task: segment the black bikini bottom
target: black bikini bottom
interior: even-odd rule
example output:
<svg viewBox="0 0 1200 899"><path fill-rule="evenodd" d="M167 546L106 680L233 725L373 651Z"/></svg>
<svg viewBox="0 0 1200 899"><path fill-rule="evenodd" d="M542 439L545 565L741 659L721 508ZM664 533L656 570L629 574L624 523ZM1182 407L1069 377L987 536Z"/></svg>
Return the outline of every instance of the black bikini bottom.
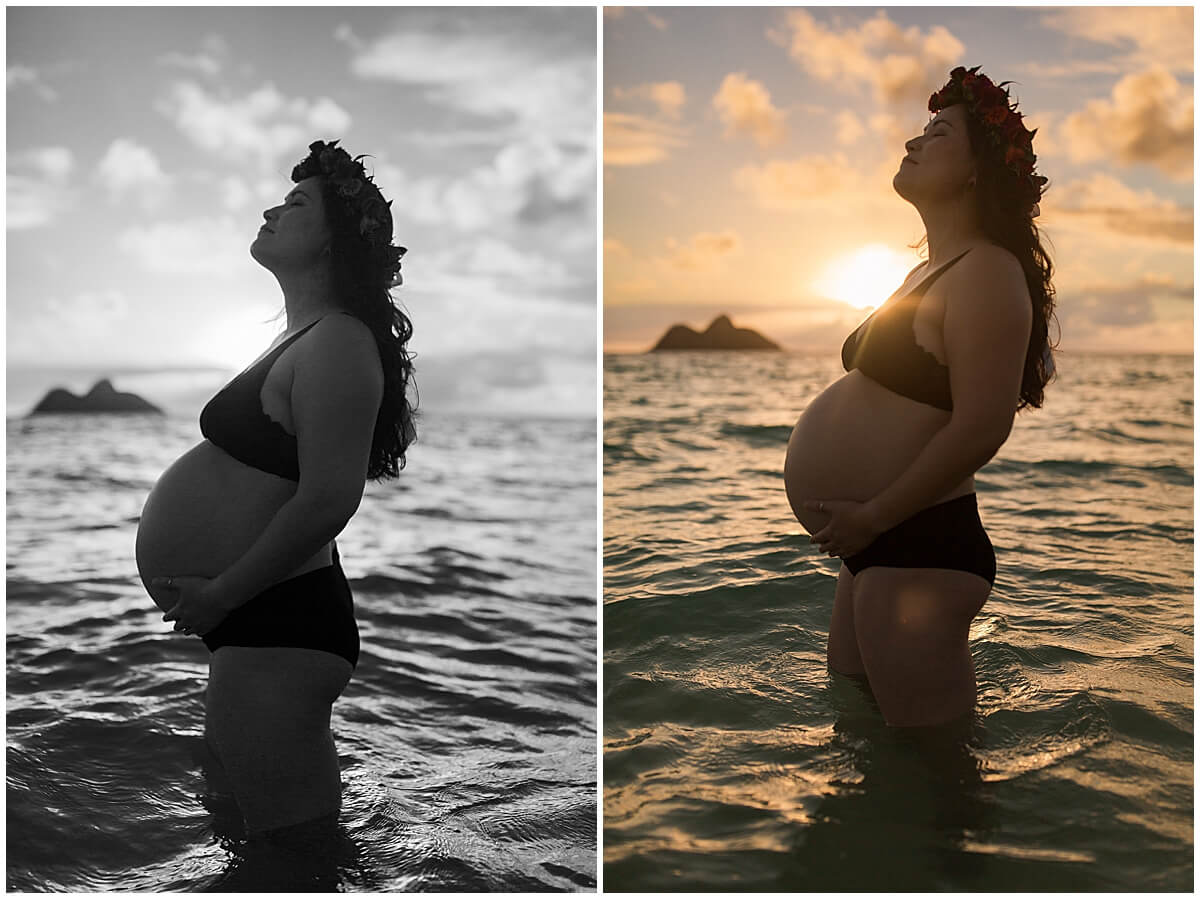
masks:
<svg viewBox="0 0 1200 899"><path fill-rule="evenodd" d="M861 552L844 559L844 564L855 576L863 569L873 566L962 570L981 576L994 585L996 569L994 549L979 517L976 494L971 493L924 509L880 535Z"/></svg>
<svg viewBox="0 0 1200 899"><path fill-rule="evenodd" d="M335 552L333 564L285 580L271 586L231 612L219 625L202 638L210 651L226 646L310 648L330 652L343 657L356 667L359 655L359 637L350 588Z"/></svg>

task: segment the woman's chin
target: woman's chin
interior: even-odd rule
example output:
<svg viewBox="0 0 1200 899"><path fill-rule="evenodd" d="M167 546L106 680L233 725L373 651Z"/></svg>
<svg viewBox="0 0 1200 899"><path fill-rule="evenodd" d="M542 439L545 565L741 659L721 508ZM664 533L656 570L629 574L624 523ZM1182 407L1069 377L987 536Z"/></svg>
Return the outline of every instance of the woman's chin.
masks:
<svg viewBox="0 0 1200 899"><path fill-rule="evenodd" d="M249 246L249 253L256 262L265 268L271 269L267 255L264 251L262 245L262 235L258 235Z"/></svg>

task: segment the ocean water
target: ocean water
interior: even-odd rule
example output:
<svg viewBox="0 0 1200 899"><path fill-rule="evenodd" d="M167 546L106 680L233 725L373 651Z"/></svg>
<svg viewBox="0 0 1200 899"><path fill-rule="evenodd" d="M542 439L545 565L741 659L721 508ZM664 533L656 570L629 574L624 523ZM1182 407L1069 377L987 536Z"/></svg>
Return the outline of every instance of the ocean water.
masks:
<svg viewBox="0 0 1200 899"><path fill-rule="evenodd" d="M981 516L997 552L996 587L970 630L980 694L976 714L964 727L924 731L888 728L866 689L826 668L825 647L839 562L821 555L789 512L781 472L790 429L807 403L841 374L840 359L796 354L682 353L606 356L604 376L603 836L605 889L1073 891L1193 890L1193 364L1185 356L1062 356L1043 409L1020 414L1009 441L976 478Z"/></svg>
<svg viewBox="0 0 1200 899"><path fill-rule="evenodd" d="M595 424L592 420L506 419L428 414L399 480L369 485L359 512L337 542L361 623L362 653L355 676L334 709L333 723L344 783L341 841L314 854L308 869L244 843L232 798L215 790L203 771L203 696L208 654L199 639L174 634L140 586L133 558L136 524L145 496L166 466L201 437L194 417L50 416L7 420L7 888L25 891L303 890L378 891L590 890L596 885L596 545Z"/></svg>

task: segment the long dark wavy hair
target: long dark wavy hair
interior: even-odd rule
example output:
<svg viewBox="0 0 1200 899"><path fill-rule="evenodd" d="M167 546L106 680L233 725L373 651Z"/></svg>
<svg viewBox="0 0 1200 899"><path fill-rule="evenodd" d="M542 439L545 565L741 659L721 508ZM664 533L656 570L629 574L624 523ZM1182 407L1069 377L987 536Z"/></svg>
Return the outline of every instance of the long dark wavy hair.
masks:
<svg viewBox="0 0 1200 899"><path fill-rule="evenodd" d="M372 480L396 477L406 463L406 449L416 439L415 406L409 399L409 388L416 395L413 358L407 346L413 332L411 320L394 301L390 292L392 274L369 243L361 236L359 214L340 200L330 179L322 177L320 182L327 221L332 234L330 249L334 291L343 309L363 322L373 334L380 356L384 377L383 395L374 430L367 477Z"/></svg>
<svg viewBox="0 0 1200 899"><path fill-rule="evenodd" d="M396 477L406 463L406 450L416 438L415 403L409 400L409 388L416 397L413 357L406 346L413 333L412 322L392 298L390 289L399 283L400 260L406 249L393 245L390 206L356 157L352 158L334 142L316 141L309 146L309 155L292 169L292 181L298 183L312 176L319 179L327 224L331 233L330 255L334 293L342 309L364 323L375 337L384 376L384 388L374 430L366 477L371 480Z"/></svg>
<svg viewBox="0 0 1200 899"><path fill-rule="evenodd" d="M1026 354L1017 409L1040 408L1044 399L1044 388L1055 376L1053 352L1058 343L1049 341L1049 326L1052 319L1058 329L1054 308L1055 290L1052 283L1053 264L1031 212L1039 197L1038 191L1012 171L985 131L986 125L972 110L969 104L962 104L965 110L970 145L977 162L977 177L974 191L979 221L984 233L991 241L1013 253L1021 264L1031 299L1033 315L1031 332Z"/></svg>

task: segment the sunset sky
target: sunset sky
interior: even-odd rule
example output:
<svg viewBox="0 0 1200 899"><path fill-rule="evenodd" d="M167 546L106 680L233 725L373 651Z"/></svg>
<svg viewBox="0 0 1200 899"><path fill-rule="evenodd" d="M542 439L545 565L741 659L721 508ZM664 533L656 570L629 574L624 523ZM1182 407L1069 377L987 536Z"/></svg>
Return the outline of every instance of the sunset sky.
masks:
<svg viewBox="0 0 1200 899"><path fill-rule="evenodd" d="M739 325L754 327L791 349L836 353L847 332L890 294L920 257L912 248L922 236L920 217L890 187L907 139L927 122L926 102L955 65L978 66L996 81L1009 80L1035 136L1038 170L1051 180L1037 220L1052 248L1063 351L1193 352L1193 11L1189 8L661 8L604 10L604 347L607 352L644 351L675 321L701 328L724 311Z"/></svg>
<svg viewBox="0 0 1200 899"><path fill-rule="evenodd" d="M291 187L290 172L314 139L339 139L352 155L362 154L392 206L398 242L409 247L398 297L412 317L421 407L592 415L595 395L596 275L596 13L594 9L184 8L9 8L7 15L7 333L9 414L31 404L52 382L82 389L98 374L115 373L116 387L194 405L263 351L278 332L282 299L276 281L247 254L265 209L278 203Z"/></svg>

